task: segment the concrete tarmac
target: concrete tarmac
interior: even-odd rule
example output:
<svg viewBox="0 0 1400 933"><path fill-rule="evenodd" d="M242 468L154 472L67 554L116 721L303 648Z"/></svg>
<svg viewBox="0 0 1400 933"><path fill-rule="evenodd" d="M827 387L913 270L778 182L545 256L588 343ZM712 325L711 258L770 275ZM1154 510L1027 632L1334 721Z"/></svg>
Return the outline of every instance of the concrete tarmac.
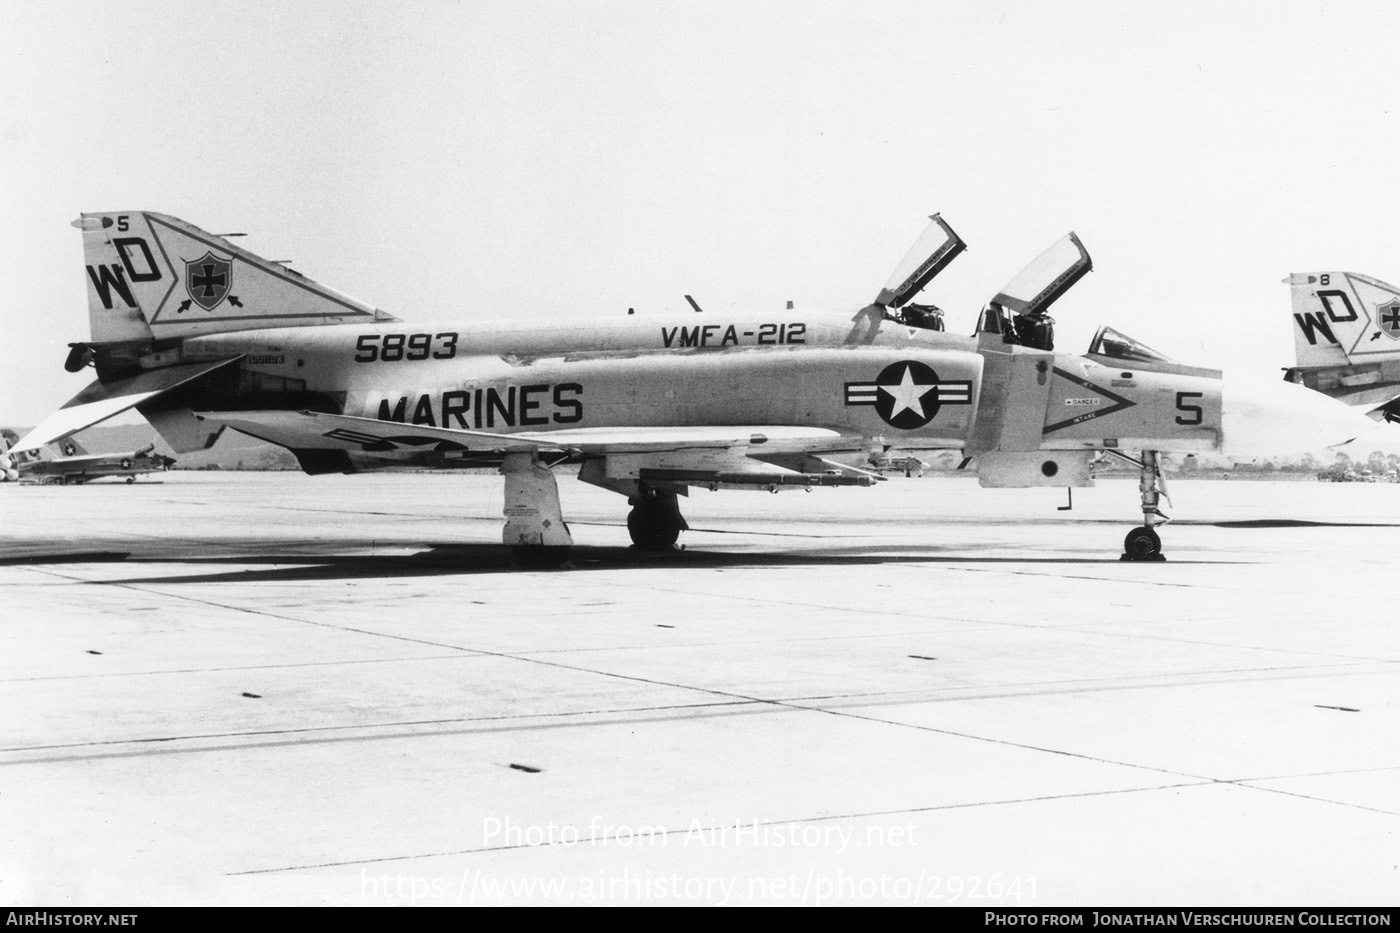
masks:
<svg viewBox="0 0 1400 933"><path fill-rule="evenodd" d="M684 501L686 551L652 556L628 550L623 498L561 478L564 509L578 544L571 568L519 572L500 545L502 482L498 475L337 475L172 473L132 485L0 486L0 904L53 906L188 904L909 904L974 906L1394 905L1400 898L1400 646L1392 563L1400 541L1400 486L1174 480L1164 564L1120 563L1121 540L1138 518L1136 482L1109 478L1065 504L1064 490L981 490L971 478L893 479L875 489L699 493Z"/></svg>

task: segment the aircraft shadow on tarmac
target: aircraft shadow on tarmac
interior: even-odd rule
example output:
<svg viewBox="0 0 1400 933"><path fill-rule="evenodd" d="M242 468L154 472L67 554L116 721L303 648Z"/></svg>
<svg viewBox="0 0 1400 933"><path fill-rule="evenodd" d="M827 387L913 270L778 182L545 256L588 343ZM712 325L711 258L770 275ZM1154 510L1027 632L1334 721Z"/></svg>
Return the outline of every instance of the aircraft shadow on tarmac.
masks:
<svg viewBox="0 0 1400 933"><path fill-rule="evenodd" d="M178 564L193 572L153 577L143 576L95 581L106 585L307 582L355 579L529 572L517 565L508 547L491 544L436 544L414 553L389 555L309 553L251 554L193 557L111 553L85 556L87 560L121 561L127 565ZM653 553L625 547L594 547L575 545L568 563L549 572L585 572L593 570L646 570L660 568L722 568L886 565L943 563L951 564L1119 565L1118 554L1106 550L1099 555L1042 557L977 555L969 548L889 546L844 547L809 551L768 550L739 553L692 549ZM18 566L76 562L65 555L48 555L26 558L0 558L0 565ZM1177 564L1202 562L1180 559ZM215 569L234 566L240 569Z"/></svg>
<svg viewBox="0 0 1400 933"><path fill-rule="evenodd" d="M0 566L35 566L78 563L179 564L193 572L155 577L145 576L99 581L110 584L160 583L281 582L527 572L517 564L509 548L499 544L423 543L417 552L389 554L335 553L320 545L303 550L283 545L279 553L260 552L257 542L250 541L228 554L196 557L163 553L158 545L144 552L111 550L39 551L14 542L0 554ZM1119 555L1108 548L1079 556L989 555L977 551L1004 550L1005 544L911 545L907 543L837 544L832 545L811 549L708 550L701 548L655 552L630 547L574 545L569 562L551 572L677 568L848 566L932 563L957 564L1119 565ZM1227 521L1179 521L1172 524L1237 529L1306 529L1330 527L1400 527L1397 523L1355 522L1325 522L1285 519ZM341 541L338 546L349 551L373 550L372 542ZM1187 550L1167 558L1174 565L1219 562L1191 560ZM1105 520L1087 519L1075 524L1122 524Z"/></svg>

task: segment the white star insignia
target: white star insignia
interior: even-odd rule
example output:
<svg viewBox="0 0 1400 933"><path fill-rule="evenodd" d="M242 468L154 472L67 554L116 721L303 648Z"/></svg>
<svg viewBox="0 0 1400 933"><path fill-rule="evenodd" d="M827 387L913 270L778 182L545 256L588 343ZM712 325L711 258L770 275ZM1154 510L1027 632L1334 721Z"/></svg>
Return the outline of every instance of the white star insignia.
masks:
<svg viewBox="0 0 1400 933"><path fill-rule="evenodd" d="M879 390L886 393L892 397L894 404L889 417L894 418L906 409L914 411L917 417L924 418L925 414L920 401L935 385L923 385L915 383L912 376L912 367L906 365L905 373L901 382L898 386L879 385Z"/></svg>

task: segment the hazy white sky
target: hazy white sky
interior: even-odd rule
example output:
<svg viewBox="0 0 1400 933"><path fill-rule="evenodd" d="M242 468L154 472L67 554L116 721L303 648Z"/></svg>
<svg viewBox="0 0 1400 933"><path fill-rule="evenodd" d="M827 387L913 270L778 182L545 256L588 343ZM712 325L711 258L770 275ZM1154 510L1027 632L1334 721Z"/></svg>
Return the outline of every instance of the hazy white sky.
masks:
<svg viewBox="0 0 1400 933"><path fill-rule="evenodd" d="M1400 4L1322 2L1197 3L741 2L44 2L0 3L0 181L8 214L0 235L0 296L8 341L0 424L32 425L88 381L62 371L67 342L88 337L80 234L68 225L81 211L143 209L172 213L213 232L247 231L241 245L409 320L493 321L509 317L684 312L687 291L713 314L735 306L857 309L871 300L932 211L941 211L971 246L924 294L950 311L951 329L969 333L985 299L1043 248L1070 228L1080 233L1097 267L1055 307L1060 349L1083 350L1097 325L1107 322L1185 361L1271 372L1292 362L1287 272L1342 268L1400 282L1399 121Z"/></svg>

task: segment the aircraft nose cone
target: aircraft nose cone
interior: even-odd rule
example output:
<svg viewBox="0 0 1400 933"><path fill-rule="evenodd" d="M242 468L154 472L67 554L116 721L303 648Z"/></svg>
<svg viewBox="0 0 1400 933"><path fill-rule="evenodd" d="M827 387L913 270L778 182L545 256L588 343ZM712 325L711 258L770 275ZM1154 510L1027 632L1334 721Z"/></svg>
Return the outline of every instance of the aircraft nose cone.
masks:
<svg viewBox="0 0 1400 933"><path fill-rule="evenodd" d="M1299 455L1338 445L1375 432L1382 427L1359 410L1300 385L1284 381L1225 375L1222 381L1222 450L1227 457L1240 458Z"/></svg>

